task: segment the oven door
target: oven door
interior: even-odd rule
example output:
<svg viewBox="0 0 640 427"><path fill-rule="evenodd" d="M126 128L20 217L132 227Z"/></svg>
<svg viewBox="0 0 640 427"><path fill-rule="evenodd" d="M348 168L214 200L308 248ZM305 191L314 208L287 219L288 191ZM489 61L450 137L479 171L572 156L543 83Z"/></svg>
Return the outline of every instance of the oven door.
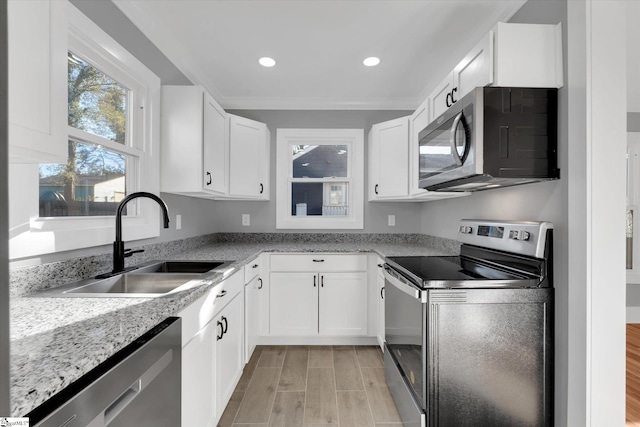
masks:
<svg viewBox="0 0 640 427"><path fill-rule="evenodd" d="M426 358L427 354L426 339L426 318L427 312L426 293L420 290L403 276L385 263L384 271L385 279L385 339L387 347L406 382L415 398L416 402L423 411L427 409L426 376Z"/></svg>

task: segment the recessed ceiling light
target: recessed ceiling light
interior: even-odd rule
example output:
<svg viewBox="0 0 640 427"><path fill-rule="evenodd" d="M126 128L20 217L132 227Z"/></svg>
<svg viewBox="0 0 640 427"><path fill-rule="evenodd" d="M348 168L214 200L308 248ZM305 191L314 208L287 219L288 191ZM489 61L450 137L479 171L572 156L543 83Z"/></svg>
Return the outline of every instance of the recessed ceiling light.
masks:
<svg viewBox="0 0 640 427"><path fill-rule="evenodd" d="M276 62L273 58L267 57L261 57L258 62L263 66L266 67L273 67L276 63Z"/></svg>
<svg viewBox="0 0 640 427"><path fill-rule="evenodd" d="M370 67L378 65L380 63L380 59L377 57L369 57L365 59L364 58L363 63L364 65Z"/></svg>

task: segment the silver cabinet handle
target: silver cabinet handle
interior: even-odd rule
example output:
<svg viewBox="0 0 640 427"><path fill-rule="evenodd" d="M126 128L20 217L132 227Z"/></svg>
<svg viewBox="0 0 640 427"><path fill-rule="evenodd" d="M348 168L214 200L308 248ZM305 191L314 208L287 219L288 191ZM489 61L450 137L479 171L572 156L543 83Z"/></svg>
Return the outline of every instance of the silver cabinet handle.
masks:
<svg viewBox="0 0 640 427"><path fill-rule="evenodd" d="M254 264L254 265L251 267L255 269L256 268L260 266L258 264Z"/></svg>
<svg viewBox="0 0 640 427"><path fill-rule="evenodd" d="M325 260L323 259L313 259L313 262L318 262L316 263L325 262Z"/></svg>
<svg viewBox="0 0 640 427"><path fill-rule="evenodd" d="M258 278L259 284L258 289L262 289L263 285L263 282L261 278Z"/></svg>
<svg viewBox="0 0 640 427"><path fill-rule="evenodd" d="M222 290L216 297L216 298L221 297L222 297L226 296L227 292L226 290Z"/></svg>

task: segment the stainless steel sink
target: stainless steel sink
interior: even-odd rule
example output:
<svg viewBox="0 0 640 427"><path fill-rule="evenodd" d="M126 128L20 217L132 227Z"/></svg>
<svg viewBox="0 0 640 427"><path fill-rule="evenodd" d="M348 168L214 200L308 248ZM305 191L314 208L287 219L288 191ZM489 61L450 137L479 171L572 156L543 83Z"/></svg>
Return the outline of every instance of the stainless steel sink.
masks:
<svg viewBox="0 0 640 427"><path fill-rule="evenodd" d="M65 291L62 293L103 294L111 294L115 293L124 294L164 294L169 292L200 276L199 274L144 274L130 273L97 281Z"/></svg>
<svg viewBox="0 0 640 427"><path fill-rule="evenodd" d="M155 261L143 264L131 271L104 278L95 278L83 280L32 294L31 297L100 297L104 298L119 297L156 297L187 289L192 286L201 285L203 280L209 280L217 274L229 274L232 270L229 265L235 261L208 261Z"/></svg>
<svg viewBox="0 0 640 427"><path fill-rule="evenodd" d="M145 273L149 272L158 273L195 273L200 274L224 267L233 262L231 261L160 261L152 264L143 266L135 270L136 273Z"/></svg>

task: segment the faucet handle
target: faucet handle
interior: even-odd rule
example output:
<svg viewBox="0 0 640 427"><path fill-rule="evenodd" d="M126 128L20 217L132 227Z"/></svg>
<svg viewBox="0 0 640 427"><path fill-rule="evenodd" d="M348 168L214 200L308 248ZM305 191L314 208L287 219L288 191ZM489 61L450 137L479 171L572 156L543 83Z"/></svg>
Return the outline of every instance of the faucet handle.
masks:
<svg viewBox="0 0 640 427"><path fill-rule="evenodd" d="M129 257L136 253L140 253L145 251L142 249L135 250L129 249L125 249L124 253L124 257Z"/></svg>

